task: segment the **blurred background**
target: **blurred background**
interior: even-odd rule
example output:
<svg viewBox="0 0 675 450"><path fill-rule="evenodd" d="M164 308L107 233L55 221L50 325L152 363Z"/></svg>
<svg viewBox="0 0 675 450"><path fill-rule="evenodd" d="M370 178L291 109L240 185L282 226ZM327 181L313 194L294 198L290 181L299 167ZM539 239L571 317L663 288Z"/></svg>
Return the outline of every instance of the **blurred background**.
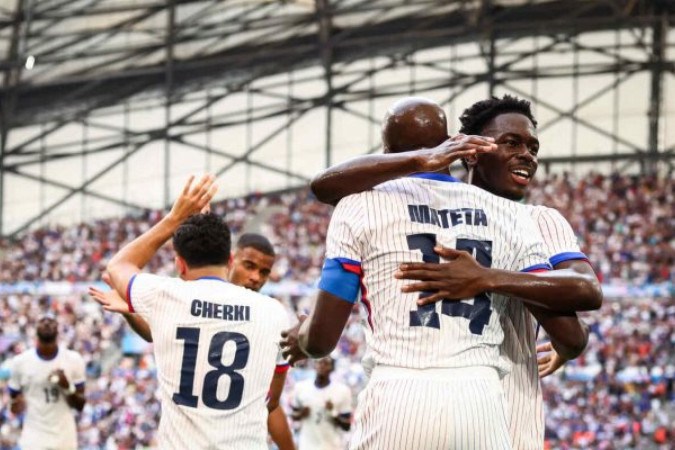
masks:
<svg viewBox="0 0 675 450"><path fill-rule="evenodd" d="M265 292L281 300L295 313L310 308L323 256L325 233L332 208L317 203L305 188L311 177L324 167L358 155L380 151L380 122L388 106L401 96L418 95L435 100L447 110L452 134L460 127L457 118L467 106L493 95L511 94L532 101L541 144L539 172L528 201L557 208L569 219L603 284L606 300L601 311L584 316L593 331L587 353L544 382L548 447L553 448L675 448L675 304L673 287L675 252L674 184L675 134L675 2L671 0L412 0L0 0L0 358L5 378L11 356L34 344L35 321L46 309L59 312L62 340L88 360L88 403L79 420L81 448L131 449L152 446L159 414L151 350L131 334L120 317L105 314L82 293L99 278L108 258L121 246L156 222L190 174L208 171L217 175L220 189L214 211L225 215L235 234L257 230L272 239L280 256ZM364 344L356 314L340 343L336 374L359 393L364 381L360 360ZM9 414L5 396L0 417L0 448L13 448L18 421ZM172 274L171 249L164 249L150 266L157 272ZM289 386L313 373L303 368L291 371Z"/></svg>

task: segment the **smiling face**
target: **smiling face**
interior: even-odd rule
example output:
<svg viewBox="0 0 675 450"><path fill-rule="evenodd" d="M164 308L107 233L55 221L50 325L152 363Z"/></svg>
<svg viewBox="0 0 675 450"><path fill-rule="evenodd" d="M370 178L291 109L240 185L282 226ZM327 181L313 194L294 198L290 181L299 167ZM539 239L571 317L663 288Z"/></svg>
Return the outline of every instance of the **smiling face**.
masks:
<svg viewBox="0 0 675 450"><path fill-rule="evenodd" d="M525 195L528 186L538 168L537 157L539 146L536 131L531 121L524 115L517 113L505 113L497 116L485 125L481 132L483 136L493 137L498 147L496 151L480 155L473 161L469 163L473 168L473 184L499 196L514 200L521 200Z"/></svg>
<svg viewBox="0 0 675 450"><path fill-rule="evenodd" d="M238 248L234 254L229 277L229 281L234 284L240 286L256 291L259 291L269 278L275 260L274 256L266 254L252 247L247 247L243 248Z"/></svg>

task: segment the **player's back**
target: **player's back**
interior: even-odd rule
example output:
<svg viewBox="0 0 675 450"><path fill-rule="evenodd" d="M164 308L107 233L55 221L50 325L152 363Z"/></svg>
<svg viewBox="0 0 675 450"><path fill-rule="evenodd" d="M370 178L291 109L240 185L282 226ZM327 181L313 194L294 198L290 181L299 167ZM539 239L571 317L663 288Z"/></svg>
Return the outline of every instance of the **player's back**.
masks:
<svg viewBox="0 0 675 450"><path fill-rule="evenodd" d="M445 301L425 307L416 306L419 294L401 294L401 289L407 282L396 280L394 274L401 263L418 261L439 262L439 257L433 250L436 243L472 253L482 265L511 270L525 270L540 266L546 261L530 218L517 203L498 197L478 188L460 182L450 176L423 174L419 177L411 177L381 184L372 191L350 197L344 206L346 215L363 215L361 222L352 224L350 232L359 242L359 255L350 256L361 262L366 298L364 302L371 313L366 331L369 350L376 365L416 368L488 366L503 370L507 368L500 358L498 347L504 337L499 320L505 306L503 302L494 302L489 294L482 294L473 299L460 302ZM329 256L339 256L350 258L348 254Z"/></svg>
<svg viewBox="0 0 675 450"><path fill-rule="evenodd" d="M133 280L130 290L131 305L149 322L152 331L162 405L162 415L158 439L160 448L189 449L266 449L266 398L279 354L278 342L281 331L288 326L288 319L282 305L270 298L218 279L208 278L191 281L141 274Z"/></svg>

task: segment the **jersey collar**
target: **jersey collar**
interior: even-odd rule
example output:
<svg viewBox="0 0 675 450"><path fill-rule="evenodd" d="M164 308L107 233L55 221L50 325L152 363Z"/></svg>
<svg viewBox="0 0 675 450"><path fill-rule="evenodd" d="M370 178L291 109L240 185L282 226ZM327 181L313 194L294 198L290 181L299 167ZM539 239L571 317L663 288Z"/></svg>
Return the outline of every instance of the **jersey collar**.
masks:
<svg viewBox="0 0 675 450"><path fill-rule="evenodd" d="M426 179L438 181L449 182L457 182L461 183L462 181L448 174L436 172L422 172L409 175L409 177Z"/></svg>
<svg viewBox="0 0 675 450"><path fill-rule="evenodd" d="M226 282L227 281L219 277L213 276L205 276L197 279L198 280L214 280L224 282Z"/></svg>

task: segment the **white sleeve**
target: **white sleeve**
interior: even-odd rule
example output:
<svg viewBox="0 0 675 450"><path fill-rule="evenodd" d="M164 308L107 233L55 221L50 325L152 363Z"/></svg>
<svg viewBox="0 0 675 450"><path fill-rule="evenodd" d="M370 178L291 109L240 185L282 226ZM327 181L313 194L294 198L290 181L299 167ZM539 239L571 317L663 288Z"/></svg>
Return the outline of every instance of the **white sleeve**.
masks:
<svg viewBox="0 0 675 450"><path fill-rule="evenodd" d="M326 258L341 259L348 259L360 264L363 251L365 222L367 213L364 206L364 194L356 194L343 198L337 205L332 215L327 233L326 246Z"/></svg>
<svg viewBox="0 0 675 450"><path fill-rule="evenodd" d="M342 387L345 389L341 389L339 403L335 406L338 414L342 415L351 414L352 410L352 397L350 389L346 385Z"/></svg>
<svg viewBox="0 0 675 450"><path fill-rule="evenodd" d="M152 314L155 308L157 300L161 295L162 289L167 289L167 284L171 285L172 279L168 277L163 277L146 273L138 273L132 277L127 288L127 300L131 312L139 314L143 318L147 320Z"/></svg>
<svg viewBox="0 0 675 450"><path fill-rule="evenodd" d="M565 218L556 209L545 207L535 207L532 212L532 216L542 236L546 252L552 265L554 266L564 261L576 259L588 260L586 256L580 249L577 238L571 226Z"/></svg>
<svg viewBox="0 0 675 450"><path fill-rule="evenodd" d="M21 364L15 360L11 365L10 373L10 377L8 381L8 387L10 391L14 393L18 393L22 391L21 375Z"/></svg>
<svg viewBox="0 0 675 450"><path fill-rule="evenodd" d="M72 379L69 380L71 384L77 387L84 386L86 380L86 376L85 371L86 365L84 360L80 354L74 353L74 357L72 363Z"/></svg>
<svg viewBox="0 0 675 450"><path fill-rule="evenodd" d="M551 269L546 252L545 252L543 240L533 220L529 215L520 215L515 232L517 234L519 243L516 249L516 254L515 263L511 270L528 272L540 270L549 270Z"/></svg>

